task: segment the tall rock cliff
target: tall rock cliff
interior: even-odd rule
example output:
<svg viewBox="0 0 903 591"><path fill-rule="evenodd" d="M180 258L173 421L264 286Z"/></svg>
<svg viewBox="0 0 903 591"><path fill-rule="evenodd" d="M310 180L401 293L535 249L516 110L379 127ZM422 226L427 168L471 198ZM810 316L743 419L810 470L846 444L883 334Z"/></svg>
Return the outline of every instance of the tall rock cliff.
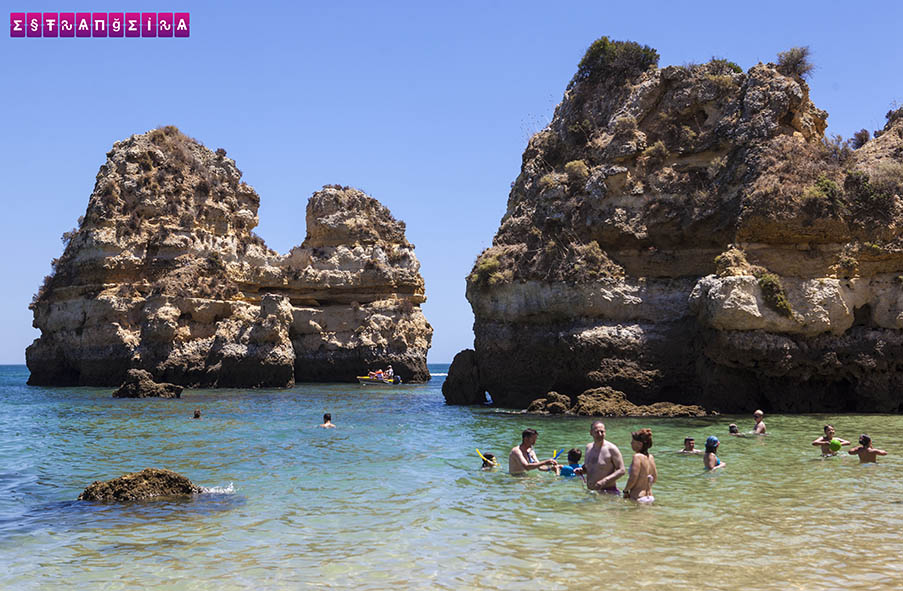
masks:
<svg viewBox="0 0 903 591"><path fill-rule="evenodd" d="M890 113L884 131L858 149L824 138L827 114L812 104L806 84L788 64L758 64L745 73L733 63L715 58L707 64L658 69L655 50L602 38L591 46L548 127L531 138L493 245L479 256L467 281L467 295L475 315L475 353L463 355L450 372L446 398L450 403L478 403L486 390L497 404L523 408L552 390L575 400L591 388L612 387L639 405L666 400L726 411L900 411L903 407L903 208L903 113Z"/></svg>
<svg viewBox="0 0 903 591"><path fill-rule="evenodd" d="M270 249L251 231L258 223L259 198L223 149L212 152L171 126L115 143L101 167L85 215L78 228L65 234L66 248L33 301L34 325L43 334L25 351L32 385L118 385L130 368L148 370L156 379L186 386L286 386L298 381L348 381L369 367L390 364L406 382L429 379L425 361L433 331L419 308L426 296L413 246L405 238L405 226L376 200L354 189L329 185L311 197L307 206L307 238L284 257Z"/></svg>

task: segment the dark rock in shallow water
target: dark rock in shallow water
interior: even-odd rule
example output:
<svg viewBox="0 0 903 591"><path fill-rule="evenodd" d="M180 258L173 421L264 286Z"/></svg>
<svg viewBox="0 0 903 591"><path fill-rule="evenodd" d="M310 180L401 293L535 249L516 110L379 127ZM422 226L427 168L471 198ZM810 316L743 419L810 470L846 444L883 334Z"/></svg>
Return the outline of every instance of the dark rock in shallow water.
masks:
<svg viewBox="0 0 903 591"><path fill-rule="evenodd" d="M168 383L158 383L153 381L150 373L144 370L130 369L127 373L126 380L113 394L113 398L141 398L150 397L173 398L179 398L184 387Z"/></svg>
<svg viewBox="0 0 903 591"><path fill-rule="evenodd" d="M616 416L637 417L699 417L711 414L701 406L676 404L671 402L659 402L649 405L637 405L629 401L623 392L607 387L601 387L584 391L576 397L576 401L572 401L570 397L556 392L550 392L544 397L533 400L527 408L527 412L543 414L570 414L586 416L612 417Z"/></svg>
<svg viewBox="0 0 903 591"><path fill-rule="evenodd" d="M442 391L447 404L473 405L486 403L485 389L480 386L479 374L474 350L466 349L455 355L447 376L442 386Z"/></svg>
<svg viewBox="0 0 903 591"><path fill-rule="evenodd" d="M112 480L101 482L95 482L84 490L77 500L98 501L135 501L167 496L181 496L195 494L203 492L202 488L192 483L188 478L171 471L162 469L147 468L140 472L128 474Z"/></svg>

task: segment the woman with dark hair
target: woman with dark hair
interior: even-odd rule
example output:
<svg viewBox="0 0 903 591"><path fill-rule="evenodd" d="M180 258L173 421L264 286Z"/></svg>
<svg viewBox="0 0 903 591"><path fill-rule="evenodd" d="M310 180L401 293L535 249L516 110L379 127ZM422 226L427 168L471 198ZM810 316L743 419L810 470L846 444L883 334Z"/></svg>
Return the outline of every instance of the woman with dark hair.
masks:
<svg viewBox="0 0 903 591"><path fill-rule="evenodd" d="M716 455L716 451L721 442L714 436L709 436L706 441L705 446L705 451L703 459L706 470L712 470L724 467L726 464L719 460Z"/></svg>
<svg viewBox="0 0 903 591"><path fill-rule="evenodd" d="M652 485L657 479L657 472L654 457L647 452L652 446L652 433L650 429L646 428L632 433L631 446L635 453L629 471L629 477L623 493L625 498L629 498L642 503L650 503L654 501L652 494Z"/></svg>

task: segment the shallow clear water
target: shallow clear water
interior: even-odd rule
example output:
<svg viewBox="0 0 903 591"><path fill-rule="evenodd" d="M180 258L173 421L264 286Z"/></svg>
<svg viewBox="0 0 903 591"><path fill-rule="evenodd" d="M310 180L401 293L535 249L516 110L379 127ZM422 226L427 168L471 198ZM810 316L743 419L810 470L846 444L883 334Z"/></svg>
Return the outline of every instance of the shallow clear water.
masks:
<svg viewBox="0 0 903 591"><path fill-rule="evenodd" d="M28 388L24 366L0 366L0 588L205 589L209 588L464 589L556 589L623 588L716 589L752 586L758 589L900 589L903 548L903 417L882 415L766 416L770 436L744 439L726 437L729 422L750 429L752 417L700 419L607 419L608 438L628 453L630 430L651 426L660 480L651 507L583 491L582 482L535 473L515 479L500 471L482 473L475 447L505 457L528 425L539 430L538 453L543 458L559 447L581 447L590 440L588 418L530 416L491 408L445 407L439 375L430 384L380 388L351 385L303 385L287 390L187 390L181 400L115 400L107 388ZM103 505L74 500L86 485L148 467L168 467L217 492L182 501ZM861 465L850 455L822 459L811 443L827 420L836 424L838 436L854 441L863 430L890 454L877 465ZM703 474L701 458L675 454L687 434L701 443L709 433L723 436L719 456L728 466L717 473ZM317 429L323 412L331 412L338 429ZM204 413L201 421L189 419L195 407ZM430 366L442 374L448 366Z"/></svg>

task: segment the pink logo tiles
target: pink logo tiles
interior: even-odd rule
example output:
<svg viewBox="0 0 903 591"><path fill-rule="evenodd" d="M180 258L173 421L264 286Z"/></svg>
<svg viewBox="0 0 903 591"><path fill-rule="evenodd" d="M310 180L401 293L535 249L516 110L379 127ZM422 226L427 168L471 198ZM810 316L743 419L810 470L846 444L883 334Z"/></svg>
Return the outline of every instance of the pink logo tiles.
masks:
<svg viewBox="0 0 903 591"><path fill-rule="evenodd" d="M10 38L186 38L190 37L190 13L186 12L171 13L131 12L116 13L78 12L49 13L33 12L10 12Z"/></svg>

